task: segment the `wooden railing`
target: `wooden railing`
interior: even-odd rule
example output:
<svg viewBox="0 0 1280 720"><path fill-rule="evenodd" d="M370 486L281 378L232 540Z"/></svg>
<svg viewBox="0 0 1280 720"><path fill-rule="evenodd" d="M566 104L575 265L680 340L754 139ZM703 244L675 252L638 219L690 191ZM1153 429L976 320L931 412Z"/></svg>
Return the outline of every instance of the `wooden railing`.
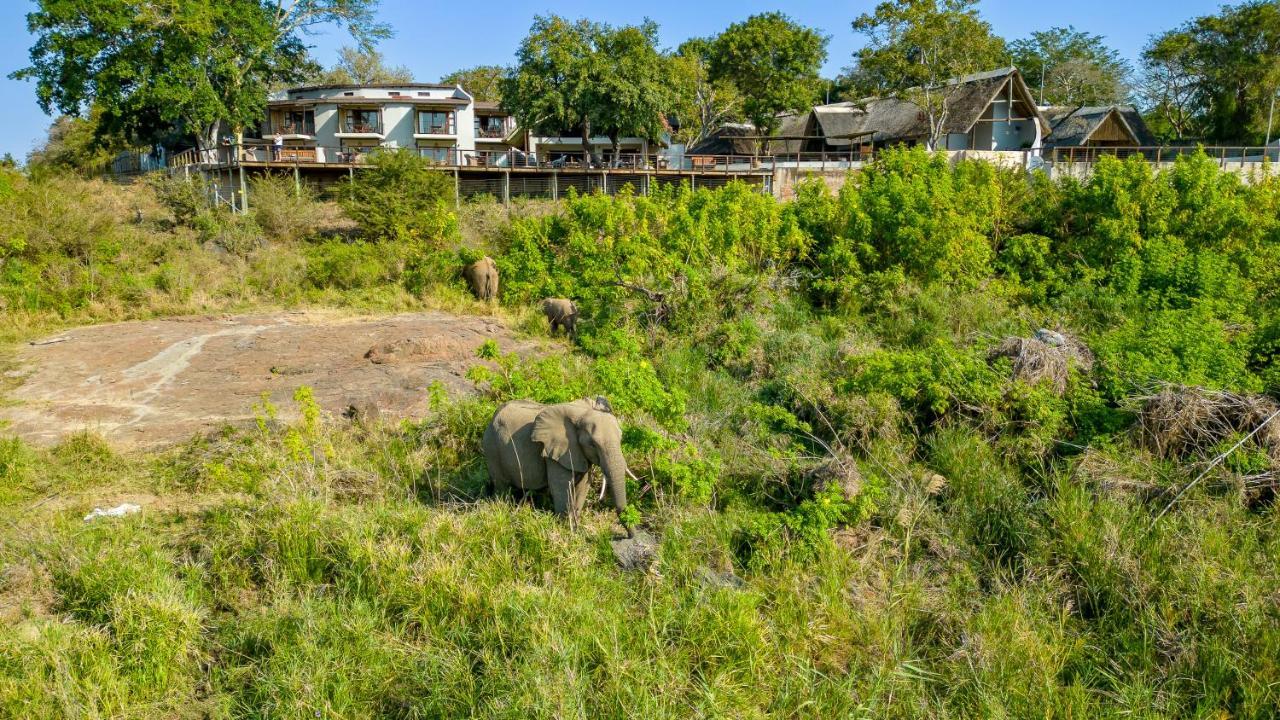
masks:
<svg viewBox="0 0 1280 720"><path fill-rule="evenodd" d="M1220 166L1224 168L1233 164L1260 163L1266 158L1275 163L1280 159L1280 146L1115 146L1111 147L1064 147L1045 149L1042 154L1046 162L1054 164L1096 163L1100 158L1108 156L1122 159L1138 155L1148 162L1158 165L1173 162L1179 157L1193 155L1202 151L1210 158L1218 161Z"/></svg>
<svg viewBox="0 0 1280 720"><path fill-rule="evenodd" d="M804 153L776 153L772 155L716 155L700 154L675 157L653 153L623 152L616 156L610 151L597 152L594 159L583 151L544 151L529 153L512 148L498 150L446 148L433 150L431 162L442 167L457 168L694 172L701 174L762 174L789 168L804 171L837 171L859 167L875 158L870 148ZM351 166L367 163L370 154L385 148L317 145L274 147L269 140L253 140L241 146L223 145L203 151L189 150L174 154L167 160L170 168L198 165L234 166L243 163L292 166L340 165ZM1033 168L1039 165L1056 168L1087 167L1105 156L1123 158L1138 156L1151 163L1165 164L1202 150L1193 146L1057 148L989 153L1004 157L1007 164ZM1280 148L1212 146L1201 149L1223 167L1249 167L1266 159L1280 163ZM980 151L954 151L956 156L985 157Z"/></svg>

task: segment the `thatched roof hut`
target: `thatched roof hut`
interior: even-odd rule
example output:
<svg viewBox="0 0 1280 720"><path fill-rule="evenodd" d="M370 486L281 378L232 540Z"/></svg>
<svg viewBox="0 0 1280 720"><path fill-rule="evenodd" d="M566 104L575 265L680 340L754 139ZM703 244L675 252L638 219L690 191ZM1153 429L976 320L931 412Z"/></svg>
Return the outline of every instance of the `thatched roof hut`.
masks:
<svg viewBox="0 0 1280 720"><path fill-rule="evenodd" d="M1155 141L1136 108L1130 105L1104 105L1100 106L1053 106L1043 109L1053 129L1045 140L1045 147L1128 146L1154 146Z"/></svg>
<svg viewBox="0 0 1280 720"><path fill-rule="evenodd" d="M948 113L943 129L949 149L1015 149L1025 146L1035 147L1051 126L1039 111L1019 71L1014 66L960 77L946 84L944 92L948 95ZM846 148L852 143L866 143L868 138L876 146L925 142L930 132L928 116L921 106L902 97L880 97L815 106L811 111L785 117L778 135L791 138L810 137L814 140L786 140L781 143L783 153L806 152ZM998 123L1018 126L1017 134L994 133L992 128Z"/></svg>
<svg viewBox="0 0 1280 720"><path fill-rule="evenodd" d="M728 123L715 130L705 138L689 148L685 151L686 155L724 156L731 155L757 155L757 146L761 144L754 138L759 136L759 132L753 125L745 123Z"/></svg>

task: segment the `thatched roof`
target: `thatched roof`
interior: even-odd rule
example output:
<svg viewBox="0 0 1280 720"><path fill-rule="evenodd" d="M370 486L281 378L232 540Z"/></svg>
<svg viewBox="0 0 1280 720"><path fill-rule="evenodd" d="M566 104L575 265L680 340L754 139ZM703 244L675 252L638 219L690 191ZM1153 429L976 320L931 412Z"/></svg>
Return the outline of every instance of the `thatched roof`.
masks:
<svg viewBox="0 0 1280 720"><path fill-rule="evenodd" d="M780 135L823 135L829 146L846 146L867 141L856 136L872 132L871 140L878 144L921 141L929 135L928 117L923 108L911 101L897 97L873 98L815 106L811 112L785 118ZM1011 81L1013 93L1033 113L1045 133L1049 130L1049 123L1038 111L1028 89L1016 68L1009 67L965 76L946 83L949 96L949 113L944 128L945 133L969 133L996 97Z"/></svg>
<svg viewBox="0 0 1280 720"><path fill-rule="evenodd" d="M714 131L707 137L685 151L685 155L754 155L757 151L758 141L749 138L760 135L753 125L742 123L730 123L722 126Z"/></svg>
<svg viewBox="0 0 1280 720"><path fill-rule="evenodd" d="M1091 136L1112 116L1123 130L1130 136L1132 144L1138 146L1154 145L1154 140L1137 110L1132 105L1106 105L1102 106L1053 106L1043 110L1053 129L1045 139L1046 147L1067 147L1087 145Z"/></svg>

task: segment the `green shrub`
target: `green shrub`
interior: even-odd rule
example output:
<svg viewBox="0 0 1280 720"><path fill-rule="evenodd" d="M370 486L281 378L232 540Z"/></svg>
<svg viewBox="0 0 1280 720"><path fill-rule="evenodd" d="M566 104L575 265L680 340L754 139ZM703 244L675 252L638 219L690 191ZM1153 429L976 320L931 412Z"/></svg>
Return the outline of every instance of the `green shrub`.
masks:
<svg viewBox="0 0 1280 720"><path fill-rule="evenodd" d="M429 162L408 149L377 151L370 156L369 167L361 171L340 194L342 205L348 215L359 224L366 238L373 242L391 241L438 250L446 243L455 240L458 232L456 217L452 211L453 185L451 176L433 168Z"/></svg>
<svg viewBox="0 0 1280 720"><path fill-rule="evenodd" d="M210 191L201 175L171 175L167 173L154 173L147 176L147 183L163 207L167 209L173 217L174 221L180 224L189 224L201 213L209 209Z"/></svg>
<svg viewBox="0 0 1280 720"><path fill-rule="evenodd" d="M307 236L315 231L315 227L320 218L320 207L313 197L310 189L306 184L296 185L294 177L283 174L266 173L254 177L250 182L250 210L252 218L268 239L279 242L294 242Z"/></svg>

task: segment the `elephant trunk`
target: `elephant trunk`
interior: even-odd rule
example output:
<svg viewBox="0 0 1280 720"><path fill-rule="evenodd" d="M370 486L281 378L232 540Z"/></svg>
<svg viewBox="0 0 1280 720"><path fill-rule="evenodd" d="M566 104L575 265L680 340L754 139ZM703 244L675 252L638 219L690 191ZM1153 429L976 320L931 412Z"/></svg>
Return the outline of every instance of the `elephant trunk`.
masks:
<svg viewBox="0 0 1280 720"><path fill-rule="evenodd" d="M604 452L601 460L606 486L621 520L627 504L626 487L627 467L620 448L615 448ZM623 520L623 525L630 537L632 533L631 529Z"/></svg>

